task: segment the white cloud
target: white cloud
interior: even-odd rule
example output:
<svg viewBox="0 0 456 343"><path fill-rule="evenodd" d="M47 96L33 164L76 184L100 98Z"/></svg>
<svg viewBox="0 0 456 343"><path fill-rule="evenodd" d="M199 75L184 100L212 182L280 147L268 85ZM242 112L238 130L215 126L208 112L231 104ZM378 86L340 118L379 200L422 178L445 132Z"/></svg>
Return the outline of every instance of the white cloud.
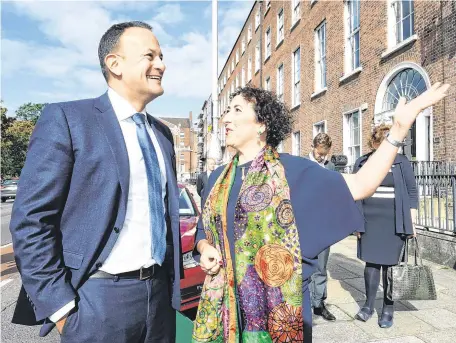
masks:
<svg viewBox="0 0 456 343"><path fill-rule="evenodd" d="M26 2L18 1L13 4L18 15L25 16L37 22L37 26L48 43L2 39L2 72L5 77L32 73L41 77L46 84L46 90L28 90L33 100L39 102L40 95L46 101L56 101L97 96L107 88L100 70L97 52L99 41L103 33L115 22L131 20L123 9L134 10L155 8L151 13L152 18L148 23L152 25L155 33L161 44L167 66L167 70L163 81L166 94L178 97L206 97L210 91L211 63L211 37L195 32L185 33L180 37L173 37L166 30L166 25L183 21L184 17L179 4L169 3L159 6L157 2L146 1L100 2L81 1L73 2L62 1L56 2ZM53 100L49 97L54 94ZM27 63L22 62L27 58Z"/></svg>
<svg viewBox="0 0 456 343"><path fill-rule="evenodd" d="M165 63L167 67L163 81L163 86L167 95L171 94L186 97L206 97L210 93L211 75L211 37L196 33L188 33L179 38L185 43L181 46L166 46L162 47L165 57Z"/></svg>
<svg viewBox="0 0 456 343"><path fill-rule="evenodd" d="M158 11L159 12L153 19L154 21L169 24L174 24L180 22L184 19L184 16L181 10L181 8L179 4L166 4L168 5L161 6Z"/></svg>

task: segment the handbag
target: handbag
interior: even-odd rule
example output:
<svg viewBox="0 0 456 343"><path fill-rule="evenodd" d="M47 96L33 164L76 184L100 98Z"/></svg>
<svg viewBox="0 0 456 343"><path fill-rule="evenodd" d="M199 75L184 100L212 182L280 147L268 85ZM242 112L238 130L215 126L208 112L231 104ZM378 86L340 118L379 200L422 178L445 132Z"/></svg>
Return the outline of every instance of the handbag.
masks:
<svg viewBox="0 0 456 343"><path fill-rule="evenodd" d="M429 266L423 265L417 238L415 236L414 238L406 240L402 248L398 265L389 267L387 273L388 286L387 287L387 296L391 301L402 300L436 300L437 296L432 272ZM414 257L414 264L408 264L408 250L410 242L412 240L415 246Z"/></svg>

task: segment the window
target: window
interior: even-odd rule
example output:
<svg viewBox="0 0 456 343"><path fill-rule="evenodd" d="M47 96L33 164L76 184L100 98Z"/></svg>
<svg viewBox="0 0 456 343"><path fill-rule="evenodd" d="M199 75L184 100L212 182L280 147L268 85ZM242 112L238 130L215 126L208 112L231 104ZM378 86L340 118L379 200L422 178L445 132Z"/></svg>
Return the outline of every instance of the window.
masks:
<svg viewBox="0 0 456 343"><path fill-rule="evenodd" d="M185 145L186 144L182 141L180 141L180 144L179 142L180 147L184 147Z"/></svg>
<svg viewBox="0 0 456 343"><path fill-rule="evenodd" d="M266 9L269 9L271 6L271 1L269 0L267 1L266 2Z"/></svg>
<svg viewBox="0 0 456 343"><path fill-rule="evenodd" d="M279 99L279 100L283 101L284 83L284 67L282 63L278 68L277 73L277 96Z"/></svg>
<svg viewBox="0 0 456 343"><path fill-rule="evenodd" d="M180 137L181 139L185 138L185 132L180 132Z"/></svg>
<svg viewBox="0 0 456 343"><path fill-rule="evenodd" d="M240 87L239 86L239 75L236 75L236 82L235 80L236 84L236 88Z"/></svg>
<svg viewBox="0 0 456 343"><path fill-rule="evenodd" d="M414 35L414 0L388 0L388 18L389 28L388 33L389 46L392 47Z"/></svg>
<svg viewBox="0 0 456 343"><path fill-rule="evenodd" d="M235 68L234 60L232 60L231 63L231 72L232 74Z"/></svg>
<svg viewBox="0 0 456 343"><path fill-rule="evenodd" d="M291 1L292 11L292 27L300 18L300 0L293 0Z"/></svg>
<svg viewBox="0 0 456 343"><path fill-rule="evenodd" d="M255 72L257 72L260 68L261 61L260 52L260 41L259 39L256 45L255 52Z"/></svg>
<svg viewBox="0 0 456 343"><path fill-rule="evenodd" d="M276 149L278 153L283 153L283 142L284 141L280 142Z"/></svg>
<svg viewBox="0 0 456 343"><path fill-rule="evenodd" d="M197 212L193 205L190 197L185 188L182 188L178 190L180 191L179 198L179 215L184 216L195 216ZM181 166L181 171L183 171L183 166Z"/></svg>
<svg viewBox="0 0 456 343"><path fill-rule="evenodd" d="M267 59L271 54L271 29L269 26L265 34L265 58Z"/></svg>
<svg viewBox="0 0 456 343"><path fill-rule="evenodd" d="M250 81L251 81L252 77L252 60L250 56L248 59L248 69L247 80Z"/></svg>
<svg viewBox="0 0 456 343"><path fill-rule="evenodd" d="M299 156L301 155L301 138L299 130L298 132L294 132L292 136L292 155Z"/></svg>
<svg viewBox="0 0 456 343"><path fill-rule="evenodd" d="M242 45L241 50L243 55L244 53L246 48L246 44L245 35L242 39Z"/></svg>
<svg viewBox="0 0 456 343"><path fill-rule="evenodd" d="M239 62L239 50L237 50L236 53L236 66Z"/></svg>
<svg viewBox="0 0 456 343"><path fill-rule="evenodd" d="M284 38L284 18L283 7L279 12L277 16L277 46Z"/></svg>
<svg viewBox="0 0 456 343"><path fill-rule="evenodd" d="M231 84L231 94L234 93L235 89L235 87L233 86L235 86L233 81Z"/></svg>
<svg viewBox="0 0 456 343"><path fill-rule="evenodd" d="M252 38L252 25L250 24L248 28L248 42L250 42Z"/></svg>
<svg viewBox="0 0 456 343"><path fill-rule="evenodd" d="M185 164L183 163L181 163L180 168L181 173L184 173L185 171Z"/></svg>
<svg viewBox="0 0 456 343"><path fill-rule="evenodd" d="M243 65L241 75L241 86L244 87L245 87L246 82L245 77L245 68Z"/></svg>
<svg viewBox="0 0 456 343"><path fill-rule="evenodd" d="M225 86L227 82L227 77L225 73L223 81L223 85Z"/></svg>
<svg viewBox="0 0 456 343"><path fill-rule="evenodd" d="M271 81L270 77L267 77L265 81L265 87L264 85L265 90L270 91L271 89Z"/></svg>
<svg viewBox="0 0 456 343"><path fill-rule="evenodd" d="M346 20L345 25L346 38L345 47L345 73L347 74L361 66L360 65L360 0L350 0L345 2L345 11L344 11Z"/></svg>
<svg viewBox="0 0 456 343"><path fill-rule="evenodd" d="M320 133L325 133L327 132L326 125L326 121L320 121L322 122L315 123L313 126L313 137Z"/></svg>
<svg viewBox="0 0 456 343"><path fill-rule="evenodd" d="M293 89L292 96L292 106L296 106L296 105L300 104L300 47L293 52L293 67L292 80L293 84L292 85Z"/></svg>
<svg viewBox="0 0 456 343"><path fill-rule="evenodd" d="M180 156L180 160L184 160L185 158L184 153L181 153Z"/></svg>
<svg viewBox="0 0 456 343"><path fill-rule="evenodd" d="M352 165L355 163L356 159L360 157L361 153L361 144L360 119L360 112L361 111L357 110L353 112L345 115L344 126L344 151L348 158L348 165Z"/></svg>
<svg viewBox="0 0 456 343"><path fill-rule="evenodd" d="M255 17L255 31L257 30L260 24L260 10L258 9L256 14Z"/></svg>
<svg viewBox="0 0 456 343"><path fill-rule="evenodd" d="M320 90L326 87L326 24L324 21L315 31L315 62L316 60L315 69L315 73L316 89Z"/></svg>

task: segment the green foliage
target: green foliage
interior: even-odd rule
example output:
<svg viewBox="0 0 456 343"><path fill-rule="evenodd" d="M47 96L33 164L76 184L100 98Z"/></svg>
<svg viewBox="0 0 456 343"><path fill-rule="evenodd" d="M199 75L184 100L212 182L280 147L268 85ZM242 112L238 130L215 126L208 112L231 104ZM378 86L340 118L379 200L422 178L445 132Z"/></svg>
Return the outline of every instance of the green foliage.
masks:
<svg viewBox="0 0 456 343"><path fill-rule="evenodd" d="M1 175L3 179L10 177L15 177L19 176L24 165L27 151L31 135L38 119L45 104L38 104L28 103L19 107L16 112L16 117L7 117L8 110L1 101L1 141L0 145L1 151Z"/></svg>

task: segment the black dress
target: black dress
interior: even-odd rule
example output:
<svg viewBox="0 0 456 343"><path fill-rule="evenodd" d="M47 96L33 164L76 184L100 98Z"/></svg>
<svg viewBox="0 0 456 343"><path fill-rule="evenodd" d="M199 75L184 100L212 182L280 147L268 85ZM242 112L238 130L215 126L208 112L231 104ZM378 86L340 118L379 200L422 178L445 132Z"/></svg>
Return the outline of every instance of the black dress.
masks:
<svg viewBox="0 0 456 343"><path fill-rule="evenodd" d="M373 196L362 201L365 219L365 232L358 241L358 257L365 262L367 262L384 265L396 265L404 242L404 235L396 235L395 213L394 182L392 173L390 171Z"/></svg>

